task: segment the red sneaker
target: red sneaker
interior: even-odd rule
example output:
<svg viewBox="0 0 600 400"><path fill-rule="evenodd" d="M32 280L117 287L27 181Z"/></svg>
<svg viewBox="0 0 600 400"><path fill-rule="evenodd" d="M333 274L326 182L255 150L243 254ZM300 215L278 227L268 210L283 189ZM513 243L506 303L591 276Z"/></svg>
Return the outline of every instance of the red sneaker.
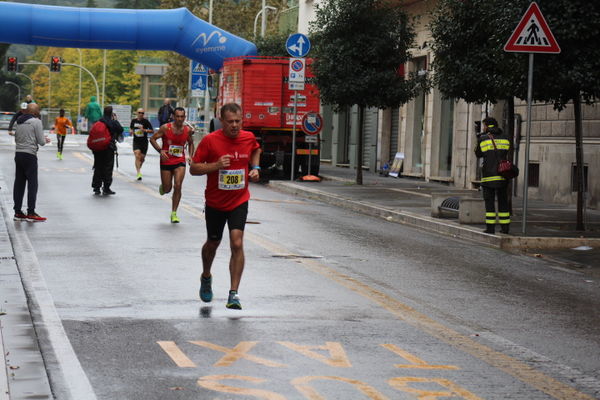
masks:
<svg viewBox="0 0 600 400"><path fill-rule="evenodd" d="M14 221L25 221L27 218L27 216L22 212L15 212L14 219Z"/></svg>
<svg viewBox="0 0 600 400"><path fill-rule="evenodd" d="M42 217L36 213L32 213L34 214L28 214L26 217L27 220L31 222L42 222L47 220L47 218L43 217Z"/></svg>

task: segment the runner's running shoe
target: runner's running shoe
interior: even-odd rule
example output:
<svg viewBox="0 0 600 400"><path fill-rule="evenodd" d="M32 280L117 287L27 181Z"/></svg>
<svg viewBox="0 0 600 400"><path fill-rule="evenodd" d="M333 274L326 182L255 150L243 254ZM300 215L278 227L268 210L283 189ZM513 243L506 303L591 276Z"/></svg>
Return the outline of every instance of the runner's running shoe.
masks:
<svg viewBox="0 0 600 400"><path fill-rule="evenodd" d="M199 292L200 297L203 302L211 302L213 297L212 286L212 276L205 278L201 275L201 284Z"/></svg>
<svg viewBox="0 0 600 400"><path fill-rule="evenodd" d="M171 215L171 223L179 223L180 221L176 214L176 212L172 212Z"/></svg>
<svg viewBox="0 0 600 400"><path fill-rule="evenodd" d="M19 212L15 212L14 219L14 221L24 221L28 218L27 217L22 211L17 211Z"/></svg>
<svg viewBox="0 0 600 400"><path fill-rule="evenodd" d="M226 305L227 308L232 309L241 310L242 308L240 301L240 299L236 291L230 291L229 294L228 301Z"/></svg>
<svg viewBox="0 0 600 400"><path fill-rule="evenodd" d="M47 220L47 218L46 217L42 217L36 213L31 213L26 216L27 221L34 222L43 222Z"/></svg>
<svg viewBox="0 0 600 400"><path fill-rule="evenodd" d="M143 174L139 173L137 175L137 180L140 181L142 180L142 175Z"/></svg>
<svg viewBox="0 0 600 400"><path fill-rule="evenodd" d="M159 193L161 196L165 194L162 183L159 187Z"/></svg>

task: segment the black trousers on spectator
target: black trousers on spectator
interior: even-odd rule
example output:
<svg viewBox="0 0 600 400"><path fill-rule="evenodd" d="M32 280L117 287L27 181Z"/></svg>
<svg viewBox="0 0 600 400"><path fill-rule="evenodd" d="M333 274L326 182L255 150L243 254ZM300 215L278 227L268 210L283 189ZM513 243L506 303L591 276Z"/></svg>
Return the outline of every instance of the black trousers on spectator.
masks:
<svg viewBox="0 0 600 400"><path fill-rule="evenodd" d="M35 211L38 187L38 164L37 156L28 153L16 152L15 155L15 179L13 189L14 210L17 212L22 211L23 200L25 192L26 184L28 193L27 204L27 214L33 214Z"/></svg>
<svg viewBox="0 0 600 400"><path fill-rule="evenodd" d="M104 190L110 189L113 180L112 176L114 164L114 150L110 149L93 152L94 158L94 164L93 168L94 170L92 182L92 187L99 190L103 186Z"/></svg>

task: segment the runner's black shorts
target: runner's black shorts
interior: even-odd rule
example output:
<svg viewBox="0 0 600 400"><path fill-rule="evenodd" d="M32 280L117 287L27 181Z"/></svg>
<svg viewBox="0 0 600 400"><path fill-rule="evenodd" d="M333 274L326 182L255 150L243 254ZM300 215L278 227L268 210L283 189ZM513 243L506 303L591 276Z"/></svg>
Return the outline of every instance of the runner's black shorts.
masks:
<svg viewBox="0 0 600 400"><path fill-rule="evenodd" d="M132 145L133 150L140 150L142 154L146 155L147 154L148 146L148 139L144 138L140 138L134 137Z"/></svg>
<svg viewBox="0 0 600 400"><path fill-rule="evenodd" d="M181 163L169 165L165 165L161 164L159 168L163 171L172 171L180 167L186 167L186 163L184 162Z"/></svg>
<svg viewBox="0 0 600 400"><path fill-rule="evenodd" d="M205 205L205 216L207 232L207 236L209 240L218 241L222 239L225 223L227 223L229 231L236 229L243 231L246 223L248 211L248 202L246 202L231 211L222 211Z"/></svg>

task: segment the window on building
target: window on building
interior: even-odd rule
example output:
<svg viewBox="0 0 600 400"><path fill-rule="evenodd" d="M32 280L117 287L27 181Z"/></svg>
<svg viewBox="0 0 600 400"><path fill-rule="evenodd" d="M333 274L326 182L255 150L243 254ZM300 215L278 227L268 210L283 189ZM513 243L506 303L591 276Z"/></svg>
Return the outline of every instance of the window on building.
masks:
<svg viewBox="0 0 600 400"><path fill-rule="evenodd" d="M528 187L539 187L539 163L535 162L531 163L529 163L528 172Z"/></svg>
<svg viewBox="0 0 600 400"><path fill-rule="evenodd" d="M148 76L147 83L147 87L144 93L147 93L147 103L146 108L151 109L156 109L160 108L163 104L166 97L172 99L172 104L174 107L176 96L176 91L175 87L171 86L167 86L163 81L161 76L156 75L154 76Z"/></svg>
<svg viewBox="0 0 600 400"><path fill-rule="evenodd" d="M577 166L573 163L571 170L571 188L572 192L578 192L577 177L578 173L577 175L578 170ZM587 192L588 188L588 166L584 164L583 169L583 186L584 192Z"/></svg>
<svg viewBox="0 0 600 400"><path fill-rule="evenodd" d="M441 105L441 116L440 114L441 125L439 143L439 169L438 176L451 177L453 137L454 113L454 99L443 99Z"/></svg>

